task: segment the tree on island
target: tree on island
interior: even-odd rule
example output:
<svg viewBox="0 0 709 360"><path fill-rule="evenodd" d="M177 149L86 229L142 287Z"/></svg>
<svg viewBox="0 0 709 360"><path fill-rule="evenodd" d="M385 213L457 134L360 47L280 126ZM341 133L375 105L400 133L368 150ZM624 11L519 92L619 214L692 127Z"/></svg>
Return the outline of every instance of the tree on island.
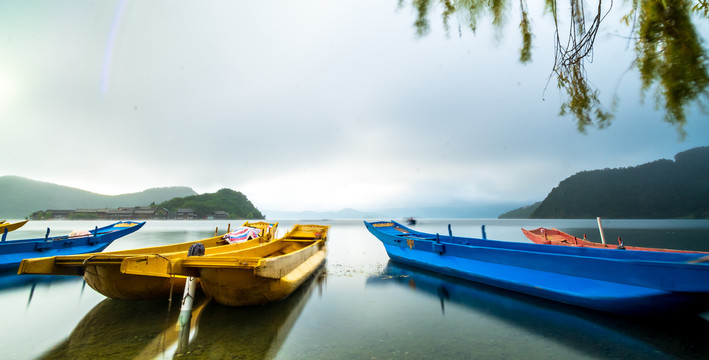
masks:
<svg viewBox="0 0 709 360"><path fill-rule="evenodd" d="M228 219L265 219L264 215L257 209L253 205L243 193L225 188L216 192L171 199L158 205L158 207L168 209L171 215L174 216L179 208L192 208L199 218L205 218L212 215L217 211L224 211L228 213Z"/></svg>

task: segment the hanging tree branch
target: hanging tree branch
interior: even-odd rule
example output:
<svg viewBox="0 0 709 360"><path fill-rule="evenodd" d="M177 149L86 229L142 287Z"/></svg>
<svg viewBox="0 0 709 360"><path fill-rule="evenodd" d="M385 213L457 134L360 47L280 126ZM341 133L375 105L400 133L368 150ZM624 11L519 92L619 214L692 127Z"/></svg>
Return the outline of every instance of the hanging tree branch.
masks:
<svg viewBox="0 0 709 360"><path fill-rule="evenodd" d="M547 4L553 13L555 29L555 58L552 73L549 78L553 75L557 75L557 86L568 94L568 99L562 104L560 113L563 115L569 112L576 118L578 130L584 132L587 126L594 124L600 128L607 127L612 119L612 112L604 110L598 97L599 91L593 88L588 82L585 67L585 60L592 61L594 43L601 23L612 7L613 3L605 14L602 9L602 0L599 0L596 13L589 25L587 26L583 0L570 0L570 8L571 12L568 39L564 45L562 41L559 30L558 11L556 0L549 0Z"/></svg>

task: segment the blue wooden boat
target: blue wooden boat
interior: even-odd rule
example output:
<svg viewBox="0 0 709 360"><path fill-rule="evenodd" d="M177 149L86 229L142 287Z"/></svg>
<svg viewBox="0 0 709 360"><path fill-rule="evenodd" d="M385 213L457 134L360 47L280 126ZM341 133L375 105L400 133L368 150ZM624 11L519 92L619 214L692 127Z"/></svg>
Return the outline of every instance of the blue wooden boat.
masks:
<svg viewBox="0 0 709 360"><path fill-rule="evenodd" d="M598 310L629 315L649 315L683 313L699 313L709 310L709 262L704 253L670 253L626 250L609 252L605 249L524 243L453 236L449 226L449 235L430 234L413 230L393 221L383 222L365 222L366 228L382 242L390 258L394 261L551 300Z"/></svg>
<svg viewBox="0 0 709 360"><path fill-rule="evenodd" d="M44 238L17 240L6 240L4 236L0 242L0 270L17 269L22 260L30 258L78 254L102 251L115 240L139 230L146 222L121 221L104 227L96 227L92 230L73 232L69 235L49 237L50 229L48 228Z"/></svg>

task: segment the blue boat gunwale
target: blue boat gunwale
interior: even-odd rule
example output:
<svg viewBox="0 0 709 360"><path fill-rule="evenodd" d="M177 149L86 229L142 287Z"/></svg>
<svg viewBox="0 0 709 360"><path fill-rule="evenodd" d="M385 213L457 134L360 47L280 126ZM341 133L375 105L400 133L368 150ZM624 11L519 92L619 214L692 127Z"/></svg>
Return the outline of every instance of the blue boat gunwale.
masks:
<svg viewBox="0 0 709 360"><path fill-rule="evenodd" d="M569 256L602 258L610 260L614 259L622 261L632 261L667 262L677 265L679 261L692 261L707 255L703 253L680 253L658 252L635 250L622 250L586 247L572 247L559 245L506 241L468 237L424 233L409 228L395 221L387 221L369 222L365 221L366 226L376 228L380 233L401 238L409 238L413 240L430 241L474 247L489 248L493 246L497 249L505 249L515 251L523 251L529 253L538 253L541 249L545 253ZM375 224L388 224L389 222L395 226L387 227L376 226ZM390 231L397 228L405 229L408 233Z"/></svg>
<svg viewBox="0 0 709 360"><path fill-rule="evenodd" d="M16 240L8 239L0 244L17 244L48 241L51 242L55 241L80 239L95 236L99 236L121 231L135 226L142 227L145 223L145 221L141 222L131 221L118 221L118 222L101 227L96 227L93 229L87 230L91 234L71 237L68 235L50 236L45 239L44 237L27 239L22 239ZM131 226L116 226L120 224L135 224Z"/></svg>

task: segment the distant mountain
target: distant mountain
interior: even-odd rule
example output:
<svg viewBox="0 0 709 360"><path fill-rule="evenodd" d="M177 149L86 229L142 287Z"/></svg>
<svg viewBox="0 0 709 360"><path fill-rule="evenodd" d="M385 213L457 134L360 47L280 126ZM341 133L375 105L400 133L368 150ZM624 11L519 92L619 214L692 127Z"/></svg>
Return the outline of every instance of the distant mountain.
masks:
<svg viewBox="0 0 709 360"><path fill-rule="evenodd" d="M534 204L515 209L502 214L497 218L504 219L521 219L530 218L532 213L541 205L541 202L535 202Z"/></svg>
<svg viewBox="0 0 709 360"><path fill-rule="evenodd" d="M709 219L709 147L699 147L679 153L674 157L674 161L664 159L633 167L580 172L560 182L530 215L531 218L594 218L598 216L608 218L628 218L667 219L676 218Z"/></svg>
<svg viewBox="0 0 709 360"><path fill-rule="evenodd" d="M188 187L174 187L152 188L141 192L118 195L104 195L66 186L33 180L17 176L1 176L0 181L0 218L25 218L37 210L58 209L104 208L131 207L145 205L149 205L154 202L157 204L176 197L183 197L197 194L194 190Z"/></svg>
<svg viewBox="0 0 709 360"><path fill-rule="evenodd" d="M495 218L501 212L520 205L520 203L508 203L490 204L473 203L464 205L432 207L416 207L376 209L369 211L363 211L352 209L345 209L337 211L287 211L267 210L263 211L268 219L318 220L327 219L339 220L340 219L393 219L393 220L413 217L419 219L423 218L434 219L438 218L457 219L482 218Z"/></svg>
<svg viewBox="0 0 709 360"><path fill-rule="evenodd" d="M266 218L276 220L311 220L340 219L373 219L382 217L381 215L363 212L352 209L344 209L339 211L290 211L268 210L264 211Z"/></svg>
<svg viewBox="0 0 709 360"><path fill-rule="evenodd" d="M501 212L524 205L518 202L512 203L507 202L503 203L486 203L477 202L473 203L465 203L452 206L422 207L392 208L375 210L386 215L386 217L393 219L401 219L411 217L417 218L464 219L496 218Z"/></svg>

